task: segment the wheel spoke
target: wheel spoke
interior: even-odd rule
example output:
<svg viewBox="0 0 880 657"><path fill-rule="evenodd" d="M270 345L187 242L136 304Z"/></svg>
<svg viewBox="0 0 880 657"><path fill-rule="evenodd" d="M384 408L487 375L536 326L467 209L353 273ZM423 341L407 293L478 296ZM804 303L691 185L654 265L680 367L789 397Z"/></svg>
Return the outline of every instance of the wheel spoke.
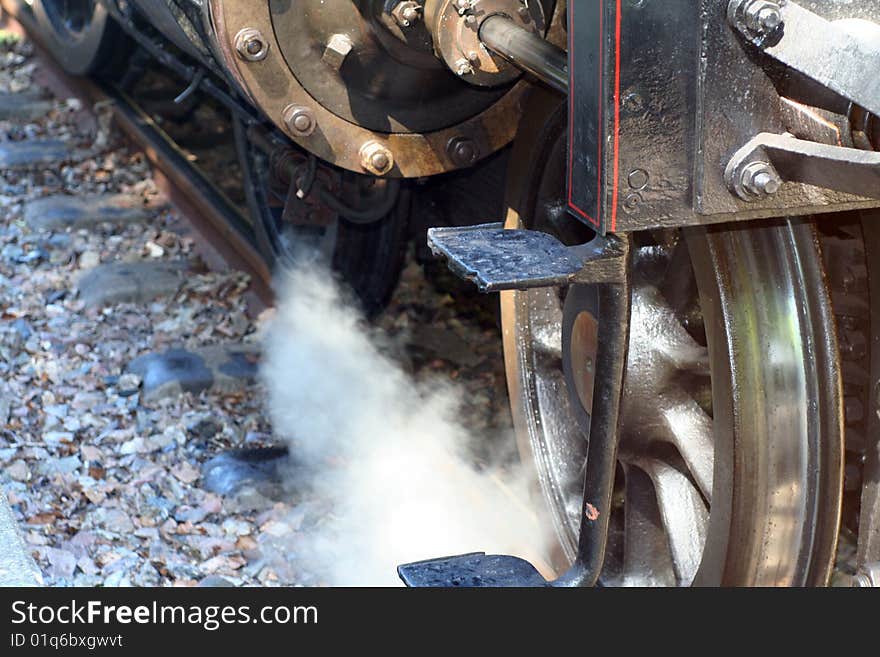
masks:
<svg viewBox="0 0 880 657"><path fill-rule="evenodd" d="M691 584L699 566L706 540L708 523L708 510L698 490L687 476L668 464L655 459L639 459L636 463L650 478L656 495L656 499L672 558L674 571L679 585L687 586Z"/></svg>
<svg viewBox="0 0 880 657"><path fill-rule="evenodd" d="M673 586L676 582L673 562L666 536L652 481L644 471L635 466L625 466L626 488L624 508L625 524L622 584L632 586Z"/></svg>
<svg viewBox="0 0 880 657"><path fill-rule="evenodd" d="M669 437L683 458L705 498L711 502L714 462L713 427L712 420L693 399L688 398L662 411Z"/></svg>
<svg viewBox="0 0 880 657"><path fill-rule="evenodd" d="M709 373L709 361L707 348L699 344L689 335L656 287L649 285L642 285L634 288L633 293L630 351L637 357L637 361L649 364L659 358L666 362L673 370L700 373Z"/></svg>

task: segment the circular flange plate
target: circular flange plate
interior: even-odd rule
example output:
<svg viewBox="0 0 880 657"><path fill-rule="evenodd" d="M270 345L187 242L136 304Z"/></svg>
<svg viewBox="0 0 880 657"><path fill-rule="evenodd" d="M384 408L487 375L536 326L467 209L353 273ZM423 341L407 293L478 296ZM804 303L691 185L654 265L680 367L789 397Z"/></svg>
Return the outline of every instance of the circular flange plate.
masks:
<svg viewBox="0 0 880 657"><path fill-rule="evenodd" d="M519 0L459 0L435 0L426 4L426 20L430 23L434 37L435 50L451 70L469 83L477 86L494 87L512 83L521 75L520 70L510 64L501 57L492 53L480 42L479 27L486 18L499 14L507 16L529 31L544 34L544 22L543 8L540 2L523 3Z"/></svg>
<svg viewBox="0 0 880 657"><path fill-rule="evenodd" d="M485 110L451 127L423 133L408 133L403 126L390 125L387 132L370 130L344 119L321 105L300 84L284 58L274 30L269 2L247 3L210 0L211 18L216 29L219 49L231 74L257 107L295 142L320 158L338 166L360 173L365 173L359 153L361 146L371 140L378 141L394 155L394 167L387 175L393 177L422 177L435 175L470 165L507 145L515 134L521 99L529 85L521 80ZM234 55L234 37L244 27L257 28L270 42L267 56L259 62L246 62ZM308 136L294 136L283 122L284 109L292 104L309 108L314 114L317 128ZM477 155L472 160L464 164L450 156L451 145L462 139L470 140Z"/></svg>

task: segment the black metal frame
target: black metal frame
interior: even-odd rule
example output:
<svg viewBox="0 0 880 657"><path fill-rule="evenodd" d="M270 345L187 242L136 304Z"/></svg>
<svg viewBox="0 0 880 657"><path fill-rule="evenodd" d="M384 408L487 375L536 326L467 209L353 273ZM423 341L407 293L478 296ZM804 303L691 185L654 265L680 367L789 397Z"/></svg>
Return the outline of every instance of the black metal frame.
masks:
<svg viewBox="0 0 880 657"><path fill-rule="evenodd" d="M878 103L874 76L867 72L880 67L878 49L870 40L857 38L833 22L842 19L879 20L880 0L844 4L830 0L810 0L810 12L791 1L780 3L783 23L772 37L754 35L741 25L726 0L618 3L613 0L601 0L596 11L590 3L569 2L571 146L569 207L573 215L604 233L703 224L876 207L879 201L869 187L834 186L834 180L813 176L808 183L795 176L776 193L746 200L733 192L724 171L733 156L761 132L780 135L792 129L786 98L839 117L841 128L829 131L846 145L849 135L844 134L851 106L862 103L873 109ZM816 44L816 53L805 56L804 39ZM859 164L865 157L849 159Z"/></svg>

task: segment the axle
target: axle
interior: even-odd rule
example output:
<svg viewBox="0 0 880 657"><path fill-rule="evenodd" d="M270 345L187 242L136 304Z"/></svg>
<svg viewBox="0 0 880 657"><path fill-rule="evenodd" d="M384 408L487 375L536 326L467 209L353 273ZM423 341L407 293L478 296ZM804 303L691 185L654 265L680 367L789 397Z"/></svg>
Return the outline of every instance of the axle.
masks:
<svg viewBox="0 0 880 657"><path fill-rule="evenodd" d="M485 19L480 26L479 33L480 41L489 49L520 69L534 76L552 88L564 94L568 92L568 72L567 53L539 36L521 27L508 17L501 14L496 14Z"/></svg>

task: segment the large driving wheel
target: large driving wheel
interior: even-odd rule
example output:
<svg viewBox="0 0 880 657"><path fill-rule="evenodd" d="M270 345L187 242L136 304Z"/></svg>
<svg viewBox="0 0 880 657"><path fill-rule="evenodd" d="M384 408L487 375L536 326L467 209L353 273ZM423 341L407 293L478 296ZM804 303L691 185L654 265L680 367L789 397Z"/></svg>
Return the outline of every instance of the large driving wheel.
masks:
<svg viewBox="0 0 880 657"><path fill-rule="evenodd" d="M819 585L827 583L833 563L839 523L842 481L842 434L841 387L834 327L820 254L812 225L805 221L778 221L759 224L659 231L634 235L631 273L631 330L621 409L617 473L610 512L610 529L600 581L608 585ZM503 293L502 302L505 356L513 414L522 458L533 477L557 569L561 572L576 556L583 507L584 473L593 393L606 383L594 378L597 334L603 321L600 297L591 285ZM551 116L520 136L509 183L507 227L526 227L552 233L568 245L589 241L593 233L567 213L565 201L565 109L533 100L532 116Z"/></svg>
<svg viewBox="0 0 880 657"><path fill-rule="evenodd" d="M81 75L104 72L126 56L118 47L122 34L118 27L109 17L107 11L101 3L94 0L34 0L33 9L39 31L40 40L67 73Z"/></svg>

